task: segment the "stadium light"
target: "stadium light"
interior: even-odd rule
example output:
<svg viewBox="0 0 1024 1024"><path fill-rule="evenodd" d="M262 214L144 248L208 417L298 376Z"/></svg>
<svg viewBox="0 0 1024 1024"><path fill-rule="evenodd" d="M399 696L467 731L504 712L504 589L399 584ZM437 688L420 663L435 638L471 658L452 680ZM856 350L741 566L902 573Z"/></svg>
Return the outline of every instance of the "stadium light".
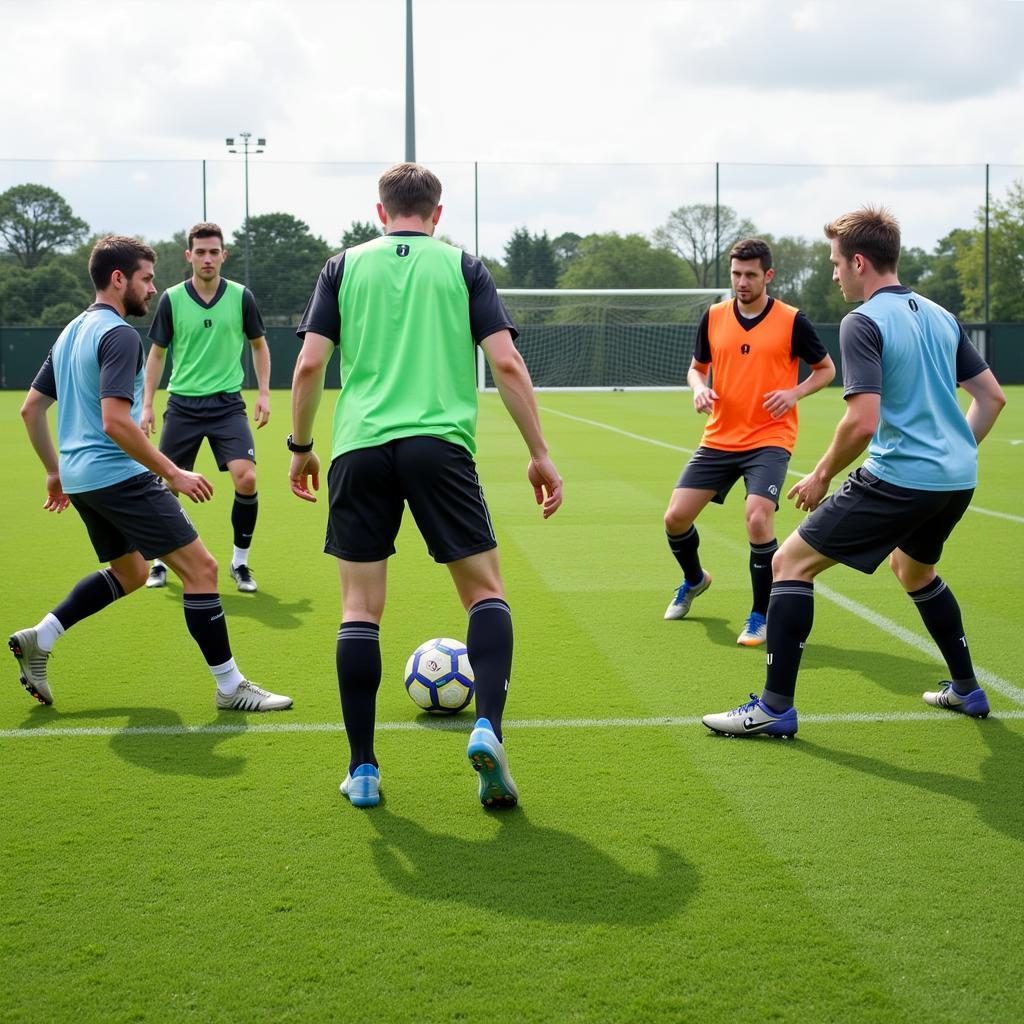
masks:
<svg viewBox="0 0 1024 1024"><path fill-rule="evenodd" d="M252 133L247 131L241 131L238 136L241 140L240 144L244 157L245 240L244 263L244 282L246 287L250 286L251 235L249 220L249 155L251 150L253 154L263 153L266 142L266 137L257 137L255 144L251 143ZM238 153L235 137L226 137L225 142L229 153Z"/></svg>

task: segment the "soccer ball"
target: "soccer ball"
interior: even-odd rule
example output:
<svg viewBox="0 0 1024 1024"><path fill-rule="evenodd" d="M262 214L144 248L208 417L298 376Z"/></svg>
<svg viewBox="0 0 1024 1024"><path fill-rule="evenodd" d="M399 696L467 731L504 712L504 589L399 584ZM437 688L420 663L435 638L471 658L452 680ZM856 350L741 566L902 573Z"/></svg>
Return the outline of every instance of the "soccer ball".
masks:
<svg viewBox="0 0 1024 1024"><path fill-rule="evenodd" d="M410 697L419 708L434 714L456 714L469 704L474 695L474 678L465 643L449 638L436 638L423 643L410 655L405 668L405 686Z"/></svg>

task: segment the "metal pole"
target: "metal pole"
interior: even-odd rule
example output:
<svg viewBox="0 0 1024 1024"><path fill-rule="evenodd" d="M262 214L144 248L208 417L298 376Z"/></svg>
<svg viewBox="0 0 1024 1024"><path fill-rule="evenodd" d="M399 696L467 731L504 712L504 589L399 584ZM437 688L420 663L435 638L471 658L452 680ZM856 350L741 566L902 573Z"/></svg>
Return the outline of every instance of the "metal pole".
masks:
<svg viewBox="0 0 1024 1024"><path fill-rule="evenodd" d="M720 185L719 162L716 161L715 166L715 288L721 288L720 257L721 244L720 241Z"/></svg>
<svg viewBox="0 0 1024 1024"><path fill-rule="evenodd" d="M474 161L474 215L475 237L475 254L479 257L480 253L479 240L479 199L478 176L478 162Z"/></svg>
<svg viewBox="0 0 1024 1024"><path fill-rule="evenodd" d="M203 214L202 218L204 222L207 220L207 189L206 166L206 160L202 159L202 202Z"/></svg>
<svg viewBox="0 0 1024 1024"><path fill-rule="evenodd" d="M414 79L413 56L412 0L406 0L406 91L405 158L406 162L416 162L415 128Z"/></svg>
<svg viewBox="0 0 1024 1024"><path fill-rule="evenodd" d="M247 137L243 138L244 145L244 168L245 192L245 286L250 287L250 267L251 237L249 211L249 182L248 159L249 141Z"/></svg>
<svg viewBox="0 0 1024 1024"><path fill-rule="evenodd" d="M990 181L990 165L986 162L985 169L985 208L984 231L984 318L987 332L990 319Z"/></svg>

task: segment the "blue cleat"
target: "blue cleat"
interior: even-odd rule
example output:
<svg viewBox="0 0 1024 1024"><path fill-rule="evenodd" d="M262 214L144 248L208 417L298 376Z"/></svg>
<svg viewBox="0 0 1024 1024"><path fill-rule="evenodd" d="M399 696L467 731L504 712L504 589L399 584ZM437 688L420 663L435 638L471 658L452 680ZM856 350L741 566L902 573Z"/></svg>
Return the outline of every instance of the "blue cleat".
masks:
<svg viewBox="0 0 1024 1024"><path fill-rule="evenodd" d="M362 808L377 806L380 801L380 773L377 767L368 763L357 766L354 772L348 774L340 786L340 792L349 799L353 806Z"/></svg>
<svg viewBox="0 0 1024 1024"><path fill-rule="evenodd" d="M795 735L798 728L797 713L794 707L780 714L771 711L756 694L751 694L749 702L725 713L705 715L702 719L703 724L717 734L729 736L748 736L758 734L788 738Z"/></svg>
<svg viewBox="0 0 1024 1024"><path fill-rule="evenodd" d="M937 707L943 708L977 718L986 718L991 711L986 693L980 686L969 693L961 695L955 691L951 682L945 682L942 689L938 691L924 692L922 696L925 703Z"/></svg>
<svg viewBox="0 0 1024 1024"><path fill-rule="evenodd" d="M484 807L514 807L518 801L518 791L509 771L504 749L486 718L479 718L476 723L469 740L467 755L473 767L479 774L479 798Z"/></svg>
<svg viewBox="0 0 1024 1024"><path fill-rule="evenodd" d="M664 616L665 620L678 620L684 618L688 613L694 599L704 593L711 586L712 578L708 572L704 571L703 579L699 584L692 585L685 580L677 589L673 598L666 610Z"/></svg>
<svg viewBox="0 0 1024 1024"><path fill-rule="evenodd" d="M752 611L747 619L744 629L737 639L737 645L752 647L763 645L766 641L766 616Z"/></svg>

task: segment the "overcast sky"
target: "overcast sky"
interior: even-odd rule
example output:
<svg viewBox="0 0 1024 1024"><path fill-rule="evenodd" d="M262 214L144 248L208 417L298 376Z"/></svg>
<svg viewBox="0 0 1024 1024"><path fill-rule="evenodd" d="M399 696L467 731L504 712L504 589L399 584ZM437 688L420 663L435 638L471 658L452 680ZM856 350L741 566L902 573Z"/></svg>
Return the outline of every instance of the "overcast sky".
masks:
<svg viewBox="0 0 1024 1024"><path fill-rule="evenodd" d="M497 256L511 229L652 231L678 204L714 201L714 163L720 162L721 199L768 232L817 236L823 220L864 202L888 202L903 222L906 241L928 246L952 227L969 226L984 198L984 164L991 163L994 195L1024 173L1024 4L1015 0L859 3L750 0L415 0L417 158L437 169L446 185L444 231L471 250L475 245L473 161L479 162L480 248ZM202 158L207 164L207 213L230 230L242 220L242 169L222 141L244 129L268 138L267 152L251 159L251 212L287 210L335 244L351 220L372 217L378 171L404 156L404 0L252 1L120 0L97 4L62 0L0 0L1 189L28 179L56 187L93 228L164 237L202 216Z"/></svg>

